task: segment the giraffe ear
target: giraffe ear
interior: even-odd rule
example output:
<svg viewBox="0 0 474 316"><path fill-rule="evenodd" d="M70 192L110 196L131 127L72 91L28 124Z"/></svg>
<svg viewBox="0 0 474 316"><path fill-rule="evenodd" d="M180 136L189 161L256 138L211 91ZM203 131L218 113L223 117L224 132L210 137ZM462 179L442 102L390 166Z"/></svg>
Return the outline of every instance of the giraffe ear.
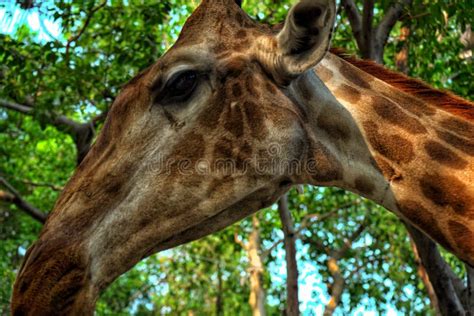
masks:
<svg viewBox="0 0 474 316"><path fill-rule="evenodd" d="M273 46L272 59L271 71L276 77L277 81L287 82L316 65L325 55L329 48L335 21L336 7L334 0L300 0L289 12L282 29L277 35L275 39L277 44Z"/></svg>

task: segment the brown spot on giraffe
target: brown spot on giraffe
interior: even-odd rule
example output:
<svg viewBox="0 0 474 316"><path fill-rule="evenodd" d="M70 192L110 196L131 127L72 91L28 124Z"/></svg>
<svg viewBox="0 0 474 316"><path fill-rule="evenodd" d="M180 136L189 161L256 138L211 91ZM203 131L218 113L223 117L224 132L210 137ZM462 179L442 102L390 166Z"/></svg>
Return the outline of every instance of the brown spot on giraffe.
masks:
<svg viewBox="0 0 474 316"><path fill-rule="evenodd" d="M429 141L425 143L424 147L429 156L435 161L439 162L441 164L457 169L462 169L469 165L467 161L460 157L454 152L445 146L438 142L434 141Z"/></svg>
<svg viewBox="0 0 474 316"><path fill-rule="evenodd" d="M236 82L232 84L232 95L237 98L239 98L243 95L242 88L239 82Z"/></svg>
<svg viewBox="0 0 474 316"><path fill-rule="evenodd" d="M390 93L383 92L384 96L391 99L395 102L402 108L406 111L418 117L429 116L433 116L436 112L436 108L427 104L416 98L406 94L400 92Z"/></svg>
<svg viewBox="0 0 474 316"><path fill-rule="evenodd" d="M273 83L266 81L265 82L265 87L266 91L267 91L273 95L275 95L277 93L277 89L275 85Z"/></svg>
<svg viewBox="0 0 474 316"><path fill-rule="evenodd" d="M214 146L214 150L213 155L215 159L221 159L232 158L233 156L232 140L226 138L222 138L217 141Z"/></svg>
<svg viewBox="0 0 474 316"><path fill-rule="evenodd" d="M234 43L232 49L237 52L241 52L246 50L249 49L250 43L250 41L246 39L246 40L239 41Z"/></svg>
<svg viewBox="0 0 474 316"><path fill-rule="evenodd" d="M384 177L390 181L398 180L402 178L401 174L395 170L395 167L386 159L380 155L375 155L374 161L372 163L375 167L375 168L380 170L384 176Z"/></svg>
<svg viewBox="0 0 474 316"><path fill-rule="evenodd" d="M371 88L370 83L371 79L367 76L367 77L362 78L361 73L356 72L356 68L348 63L341 63L340 70L339 68L341 75L342 75L350 82L360 88L365 89L369 89Z"/></svg>
<svg viewBox="0 0 474 316"><path fill-rule="evenodd" d="M334 115L329 111L324 111L324 110L320 112L317 121L317 126L328 133L331 137L337 140L348 140L350 137L350 130L345 121L342 117Z"/></svg>
<svg viewBox="0 0 474 316"><path fill-rule="evenodd" d="M454 176L446 175L441 175L437 173L431 173L433 174L426 173L420 180L420 186L425 197L429 199L434 204L438 206L451 209L459 215L474 219L474 198L468 194L467 185Z"/></svg>
<svg viewBox="0 0 474 316"><path fill-rule="evenodd" d="M219 119L224 109L224 106L227 102L225 95L226 94L220 93L217 97L217 101L211 104L204 112L199 118L199 122L201 126L206 127L212 129L216 128L219 122Z"/></svg>
<svg viewBox="0 0 474 316"><path fill-rule="evenodd" d="M373 182L369 177L365 176L360 176L355 179L355 188L361 193L365 195L369 195L373 193L375 186Z"/></svg>
<svg viewBox="0 0 474 316"><path fill-rule="evenodd" d="M253 137L257 139L263 139L269 133L265 125L265 118L264 114L260 108L257 104L251 101L245 101L242 106L243 106L243 110L245 114L247 126L250 128L250 132Z"/></svg>
<svg viewBox="0 0 474 316"><path fill-rule="evenodd" d="M451 244L446 237L445 233L443 233L443 230L439 227L438 223L435 219L434 215L419 203L413 200L402 200L398 202L398 206L404 216L416 226L417 226L426 232L429 232L433 238L448 250L452 250Z"/></svg>
<svg viewBox="0 0 474 316"><path fill-rule="evenodd" d="M169 155L179 161L180 160L188 159L194 161L196 161L204 157L206 145L204 138L201 134L196 133L192 131L183 136L188 141L185 143L179 143L174 147L171 155Z"/></svg>
<svg viewBox="0 0 474 316"><path fill-rule="evenodd" d="M310 163L315 162L316 171L313 167L307 167L307 169L314 169L310 170L314 179L319 182L325 182L336 181L342 179L342 166L339 160L321 143L317 142L314 146L309 149L309 153L312 153L312 158L311 156Z"/></svg>
<svg viewBox="0 0 474 316"><path fill-rule="evenodd" d="M403 129L408 132L413 134L417 134L426 133L427 129L419 122L419 120L405 113L401 110L397 104L384 97L375 95L371 97L373 107L375 111L381 118L390 123Z"/></svg>
<svg viewBox="0 0 474 316"><path fill-rule="evenodd" d="M236 137L240 137L244 135L244 126L243 117L240 108L238 104L234 104L236 105L231 105L227 111L227 116L224 122L224 128L229 131Z"/></svg>
<svg viewBox="0 0 474 316"><path fill-rule="evenodd" d="M441 121L440 125L453 133L455 133L459 136L467 138L469 140L473 140L474 138L474 126L466 121L461 119L453 118L449 118Z"/></svg>
<svg viewBox="0 0 474 316"><path fill-rule="evenodd" d="M331 70L321 64L317 66L316 71L316 72L318 76L323 82L327 82L333 78L334 74Z"/></svg>
<svg viewBox="0 0 474 316"><path fill-rule="evenodd" d="M247 61L240 57L232 58L230 60L226 60L218 65L217 74L218 79L220 82L224 82L240 77L243 73L248 72L248 68L249 64ZM244 80L238 80L241 82Z"/></svg>
<svg viewBox="0 0 474 316"><path fill-rule="evenodd" d="M236 38L241 39L245 39L247 36L247 31L243 29L239 30L236 34Z"/></svg>
<svg viewBox="0 0 474 316"><path fill-rule="evenodd" d="M246 91L250 97L251 96L253 99L257 99L260 98L260 92L258 91L259 85L258 80L249 72L246 77L245 82L244 80L245 84Z"/></svg>
<svg viewBox="0 0 474 316"><path fill-rule="evenodd" d="M469 140L458 136L450 132L444 131L439 131L438 129L437 133L438 137L446 142L455 148L463 152L468 155L473 156L474 156L474 139Z"/></svg>
<svg viewBox="0 0 474 316"><path fill-rule="evenodd" d="M412 161L415 156L413 146L411 142L401 136L396 134L390 135L379 132L377 124L371 121L368 121L363 123L364 130L367 136L369 142L373 149L391 161L400 164L408 163Z"/></svg>
<svg viewBox="0 0 474 316"><path fill-rule="evenodd" d="M353 87L343 83L334 91L335 96L339 99L345 100L346 101L352 104L355 104L360 101L362 95L360 91Z"/></svg>
<svg viewBox="0 0 474 316"><path fill-rule="evenodd" d="M474 231L468 227L461 223L453 220L448 221L448 225L451 235L455 242L457 247L464 253L466 257L472 257L474 254Z"/></svg>

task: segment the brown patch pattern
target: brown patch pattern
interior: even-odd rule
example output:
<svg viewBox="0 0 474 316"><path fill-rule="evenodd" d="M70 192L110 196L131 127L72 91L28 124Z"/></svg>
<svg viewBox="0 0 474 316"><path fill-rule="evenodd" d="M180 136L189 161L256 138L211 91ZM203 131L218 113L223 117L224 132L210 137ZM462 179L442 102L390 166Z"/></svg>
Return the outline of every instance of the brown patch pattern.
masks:
<svg viewBox="0 0 474 316"><path fill-rule="evenodd" d="M384 96L394 101L402 108L406 111L418 117L427 116L432 116L436 113L436 109L434 106L430 106L425 103L421 100L411 95L405 93L401 91L392 91L388 92L381 92Z"/></svg>
<svg viewBox="0 0 474 316"><path fill-rule="evenodd" d="M224 128L232 133L235 137L239 137L243 136L244 132L244 127L243 116L241 112L240 108L238 104L233 105L235 106L228 106L227 113L227 115L225 119L223 124Z"/></svg>
<svg viewBox="0 0 474 316"><path fill-rule="evenodd" d="M192 161L196 161L204 157L205 149L206 148L205 143L203 136L194 132L190 132L183 137L186 141L184 142L180 142L174 147L171 155L169 156L177 161L186 160Z"/></svg>
<svg viewBox="0 0 474 316"><path fill-rule="evenodd" d="M258 86L259 86L258 80L254 80L256 79L250 74L248 74L244 80L245 82L246 91L247 91L249 95L256 99L260 98L260 94L258 90Z"/></svg>
<svg viewBox="0 0 474 316"><path fill-rule="evenodd" d="M466 226L461 223L451 220L447 223L452 237L455 241L457 249L458 248L464 253L466 258L470 258L474 257L474 232L470 228ZM470 262L471 264L474 262Z"/></svg>
<svg viewBox="0 0 474 316"><path fill-rule="evenodd" d="M247 37L247 33L244 29L240 29L242 30L237 31L236 36L236 38L241 39L243 39Z"/></svg>
<svg viewBox="0 0 474 316"><path fill-rule="evenodd" d="M453 176L436 174L430 174L426 173L420 180L420 185L424 196L431 200L435 205L447 208L451 208L458 214L462 216L467 216L474 219L474 212L473 208L474 204L474 198L470 196L467 190L466 185Z"/></svg>
<svg viewBox="0 0 474 316"><path fill-rule="evenodd" d="M366 80L370 78L363 78L363 73L357 70L357 68L348 63L341 63L340 67L339 69L341 74L349 81L353 84L361 88L366 89L371 89L371 87L368 81Z"/></svg>
<svg viewBox="0 0 474 316"><path fill-rule="evenodd" d="M337 97L338 98L342 99L352 104L355 104L360 101L362 95L360 91L346 84L341 84L335 91L334 93Z"/></svg>
<svg viewBox="0 0 474 316"><path fill-rule="evenodd" d="M363 122L363 126L369 142L373 149L391 161L397 163L397 164L408 163L413 160L415 156L413 146L409 141L402 137L398 135L390 135L379 133L377 124L371 121Z"/></svg>
<svg viewBox="0 0 474 316"><path fill-rule="evenodd" d="M320 64L319 64L316 69L317 76L324 82L329 82L327 81L331 80L334 75L332 71L326 67L325 67Z"/></svg>
<svg viewBox="0 0 474 316"><path fill-rule="evenodd" d="M474 139L470 140L465 139L449 132L443 131L437 131L437 133L438 137L446 142L455 148L471 156L474 156Z"/></svg>
<svg viewBox="0 0 474 316"><path fill-rule="evenodd" d="M384 97L378 96L372 96L372 105L375 111L380 117L394 125L399 127L412 134L418 134L427 132L426 128L416 119L408 115L401 110L398 105L388 99Z"/></svg>
<svg viewBox="0 0 474 316"><path fill-rule="evenodd" d="M450 244L450 243L440 227L434 216L429 211L416 201L410 200L403 200L398 203L398 206L402 213L411 223L420 228L427 233L436 241L449 250L453 249Z"/></svg>
<svg viewBox="0 0 474 316"><path fill-rule="evenodd" d="M345 120L340 117L335 115L330 111L324 111L324 110L320 112L317 121L317 126L328 133L331 137L335 139L346 140L350 138L350 130L346 124Z"/></svg>
<svg viewBox="0 0 474 316"><path fill-rule="evenodd" d="M277 89L275 85L271 82L269 81L265 81L265 88L270 94L275 95L277 93Z"/></svg>
<svg viewBox="0 0 474 316"><path fill-rule="evenodd" d="M374 159L375 160L373 164L375 168L380 170L385 177L386 179L391 180L400 176L386 159L379 155L376 155Z"/></svg>
<svg viewBox="0 0 474 316"><path fill-rule="evenodd" d="M438 142L434 141L429 141L423 146L428 154L433 160L438 162L441 164L454 168L458 169L462 169L467 166L468 162L460 157L454 152L448 148Z"/></svg>
<svg viewBox="0 0 474 316"><path fill-rule="evenodd" d="M245 114L247 125L250 129L250 132L253 137L257 139L264 139L268 133L268 131L265 125L265 118L264 113L257 104L251 101L245 101L243 104L243 109Z"/></svg>
<svg viewBox="0 0 474 316"><path fill-rule="evenodd" d="M243 93L242 94L242 89L240 85L240 83L236 82L233 84L232 85L232 95L237 98L241 97Z"/></svg>
<svg viewBox="0 0 474 316"><path fill-rule="evenodd" d="M338 159L322 144L317 142L314 147L310 148L310 153L312 153L312 157L310 158L315 164L316 170L309 170L313 172L312 177L318 182L325 182L336 181L342 179L342 166ZM309 169L314 169L312 168L306 168Z"/></svg>
<svg viewBox="0 0 474 316"><path fill-rule="evenodd" d="M474 125L464 120L453 118L449 118L442 121L441 122L441 126L458 135L466 138L472 140L474 139Z"/></svg>

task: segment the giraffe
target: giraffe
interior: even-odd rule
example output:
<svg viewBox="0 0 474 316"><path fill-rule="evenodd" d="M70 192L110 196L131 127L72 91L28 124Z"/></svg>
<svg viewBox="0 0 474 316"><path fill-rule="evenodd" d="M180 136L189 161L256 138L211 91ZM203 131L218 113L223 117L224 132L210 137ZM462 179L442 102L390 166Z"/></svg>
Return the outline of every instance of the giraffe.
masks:
<svg viewBox="0 0 474 316"><path fill-rule="evenodd" d="M371 199L417 227L470 265L474 265L474 123L473 104L372 65L328 52L336 13L335 2L330 0L301 0L291 8L283 25L273 28L256 23L241 9L239 0L203 0L185 24L175 45L154 64L136 76L124 87L112 106L102 130L97 140L64 189L36 242L28 249L14 285L12 307L13 315L93 314L98 295L115 279L147 256L199 238L221 229L273 203L294 185L303 184L341 187Z"/></svg>

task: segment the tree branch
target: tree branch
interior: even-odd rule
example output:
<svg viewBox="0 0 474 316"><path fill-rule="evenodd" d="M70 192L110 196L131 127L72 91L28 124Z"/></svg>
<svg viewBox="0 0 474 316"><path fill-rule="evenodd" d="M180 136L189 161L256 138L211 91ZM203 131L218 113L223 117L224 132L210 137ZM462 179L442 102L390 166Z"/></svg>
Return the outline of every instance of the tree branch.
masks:
<svg viewBox="0 0 474 316"><path fill-rule="evenodd" d="M248 251L248 244L245 243L239 238L237 230L235 230L234 233L234 241L239 245L245 250Z"/></svg>
<svg viewBox="0 0 474 316"><path fill-rule="evenodd" d="M72 43L77 41L82 35L88 26L94 14L100 9L106 5L107 1L105 1L96 7L91 9L91 10L87 16L86 20L85 20L84 24L77 34L69 38L66 45L66 53L65 57L66 61L68 60L69 56L69 52L70 46Z"/></svg>
<svg viewBox="0 0 474 316"><path fill-rule="evenodd" d="M431 305L437 316L441 315L437 296L429 277L429 276L423 264L419 255L418 249L411 235L409 233L410 240L410 244L411 244L415 259L415 262L418 268L418 274L424 284L429 297L431 302Z"/></svg>
<svg viewBox="0 0 474 316"><path fill-rule="evenodd" d="M0 191L0 198L5 201L9 202L15 205L29 215L38 221L44 224L46 220L47 215L23 199L19 193L7 180L0 176L0 184L4 186L11 194L11 195L5 192Z"/></svg>
<svg viewBox="0 0 474 316"><path fill-rule="evenodd" d="M374 0L364 0L363 10L362 23L362 31L363 43L364 41L363 47L360 47L361 52L363 58L369 58L373 59L373 28L372 23L373 25Z"/></svg>
<svg viewBox="0 0 474 316"><path fill-rule="evenodd" d="M330 217L334 216L339 211L347 208L354 205L354 203L348 203L342 206L337 207L330 211L322 214L315 213L311 214L306 214L303 218L300 225L297 230L296 228L294 235L300 239L302 231L308 228L317 221L323 221ZM262 252L262 257L264 258L268 256L278 245L284 242L284 238L277 241L268 248ZM321 243L319 243L319 247L321 251L327 252L327 248ZM316 242L315 240L311 242Z"/></svg>
<svg viewBox="0 0 474 316"><path fill-rule="evenodd" d="M94 118L89 122L81 123L70 119L63 115L59 115L54 112L50 114L50 124L57 128L60 131L71 135L75 143L77 152L77 164L79 164L85 156L89 150L95 133L95 128L99 122L105 119L107 113L103 112ZM28 115L33 115L34 111L33 107L16 103L2 99L0 99L0 106L12 110Z"/></svg>
<svg viewBox="0 0 474 316"><path fill-rule="evenodd" d="M423 233L408 223L404 223L416 246L422 263L428 274L429 278L437 297L440 311L444 315L464 315L465 311L460 299L463 295L459 291L461 286L463 289L462 281L456 277L449 266L441 256L437 248L436 244Z"/></svg>
<svg viewBox="0 0 474 316"><path fill-rule="evenodd" d="M0 106L12 110L25 114L31 114L33 110L31 107L24 105L19 104L2 99L0 99Z"/></svg>
<svg viewBox="0 0 474 316"><path fill-rule="evenodd" d="M412 0L403 0L400 2L395 2L387 11L387 12L375 30L375 41L378 46L382 48L384 47L387 41L389 35L392 29L395 24L401 17L403 13L404 6L408 6L412 4Z"/></svg>
<svg viewBox="0 0 474 316"><path fill-rule="evenodd" d="M59 186L52 183L40 182L35 182L27 180L18 180L27 185L29 185L33 187L46 187L51 189L52 190L57 191L61 191L63 190L63 186Z"/></svg>
<svg viewBox="0 0 474 316"><path fill-rule="evenodd" d="M474 268L466 264L465 266L466 270L467 280L467 286L465 292L464 290L463 306L464 304L466 310L470 312L474 312Z"/></svg>
<svg viewBox="0 0 474 316"><path fill-rule="evenodd" d="M298 286L298 269L296 257L296 238L293 220L291 216L291 213L288 207L288 193L282 196L278 202L278 209L283 228L284 236L285 253L287 273L286 286L287 284L287 300L286 309L287 315L292 315L296 316L300 314L299 309Z"/></svg>
<svg viewBox="0 0 474 316"><path fill-rule="evenodd" d="M332 284L328 288L331 296L329 301L325 307L323 314L325 316L333 315L336 308L339 304L345 285L345 280L340 270L338 263L336 259L332 257L330 257L327 262L327 266L330 273L333 279Z"/></svg>
<svg viewBox="0 0 474 316"><path fill-rule="evenodd" d="M345 240L344 239L344 244L339 250L335 251L334 256L337 260L345 256L348 250L350 250L354 241L357 240L364 231L366 227L366 222L364 221L358 228L358 229L351 234L351 236Z"/></svg>
<svg viewBox="0 0 474 316"><path fill-rule="evenodd" d="M352 33L353 33L359 47L363 46L362 25L362 20L361 15L354 1L352 0L342 0L341 3L345 9L346 12L352 29Z"/></svg>

